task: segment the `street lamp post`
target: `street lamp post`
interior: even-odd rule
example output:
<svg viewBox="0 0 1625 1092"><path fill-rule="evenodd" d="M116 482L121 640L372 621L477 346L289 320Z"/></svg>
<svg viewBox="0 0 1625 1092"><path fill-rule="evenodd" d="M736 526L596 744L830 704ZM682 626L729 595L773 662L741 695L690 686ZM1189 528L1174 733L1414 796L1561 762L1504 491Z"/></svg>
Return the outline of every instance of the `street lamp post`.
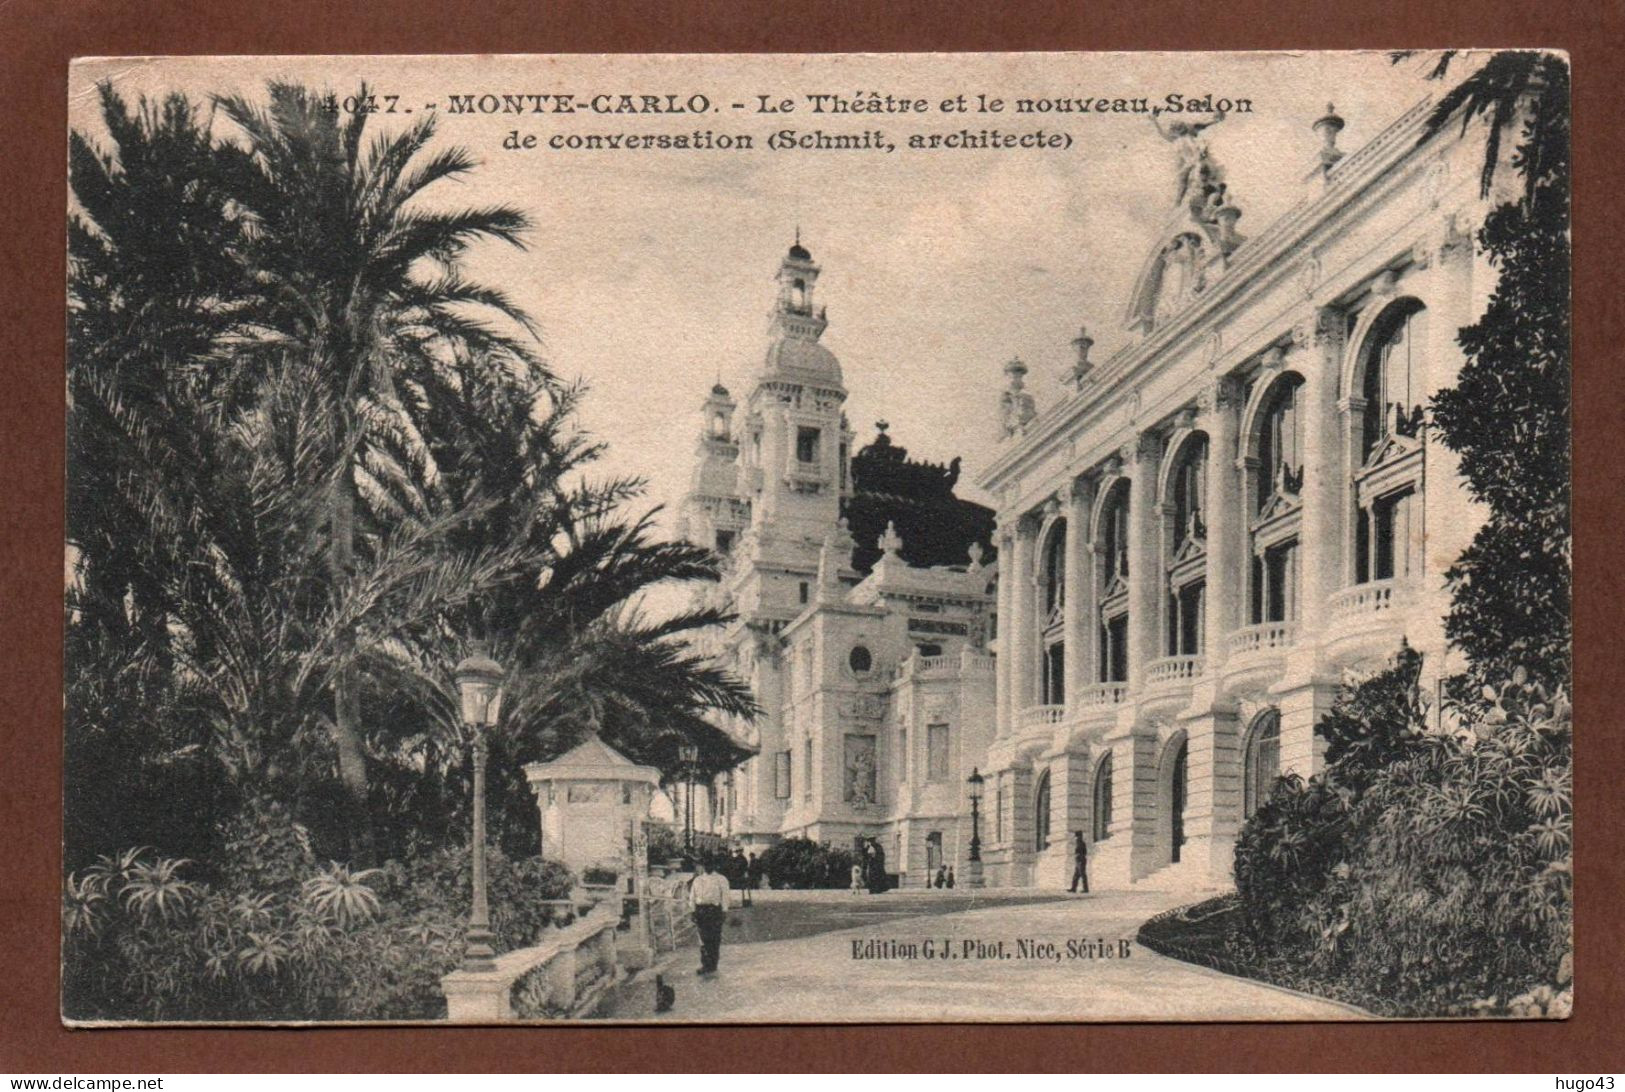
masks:
<svg viewBox="0 0 1625 1092"><path fill-rule="evenodd" d="M983 878L979 824L980 816L979 807L982 796L983 786L985 779L974 766L972 773L967 780L969 787L972 816L972 835L969 848L969 856L967 868L967 886L975 888L983 886Z"/></svg>
<svg viewBox="0 0 1625 1092"><path fill-rule="evenodd" d="M685 815L684 846L685 856L693 857L693 844L695 771L698 760L698 747L692 744L682 744L679 748L679 758L682 763L685 783Z"/></svg>
<svg viewBox="0 0 1625 1092"><path fill-rule="evenodd" d="M463 970L468 971L488 971L494 968L493 934L490 929L486 874L485 776L488 744L487 733L497 722L501 704L503 669L485 653L483 645L477 643L469 655L458 664L455 670L462 719L473 734L473 772L472 903L467 932Z"/></svg>

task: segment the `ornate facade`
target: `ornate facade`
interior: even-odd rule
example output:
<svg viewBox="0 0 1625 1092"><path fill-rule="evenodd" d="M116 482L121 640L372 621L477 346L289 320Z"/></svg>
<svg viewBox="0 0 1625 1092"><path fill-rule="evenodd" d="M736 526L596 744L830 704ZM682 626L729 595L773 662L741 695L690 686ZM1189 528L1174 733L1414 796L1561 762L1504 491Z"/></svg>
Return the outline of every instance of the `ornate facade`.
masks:
<svg viewBox="0 0 1625 1092"><path fill-rule="evenodd" d="M819 268L798 240L781 263L767 351L743 406L719 383L705 401L692 487L680 511L680 534L725 556L724 578L714 591L738 618L718 639L713 652L751 685L764 714L754 723L730 727L756 754L712 785L705 824L754 851L788 835L851 846L859 838L877 838L903 884L920 884L942 864L960 866L968 852L970 832L963 804L965 778L985 753L993 729L993 660L986 650L994 570L977 541L992 532L991 512L952 497L959 468L913 462L884 434L854 459L839 362L820 342L828 318L813 302ZM847 519L875 539L859 552ZM922 535L911 547L896 530L898 522Z"/></svg>
<svg viewBox="0 0 1625 1092"><path fill-rule="evenodd" d="M1482 141L1462 138L1459 124L1421 142L1430 103L1420 103L1352 156L1336 148L1343 121L1331 109L1312 126L1320 140L1298 205L1255 239L1236 232L1240 211L1198 129L1179 132L1179 193L1131 295L1123 349L1096 365L1085 333L1061 401L1036 413L1017 382L1002 403L1006 441L978 481L999 498L1000 583L996 726L987 757L996 833L985 854L990 882L1055 886L1068 878L1070 830L1085 833L1096 884L1195 888L1228 884L1236 832L1283 772L1317 773L1324 750L1315 730L1346 674L1376 668L1405 641L1423 653L1429 685L1453 668L1442 627L1449 600L1442 576L1477 526L1451 453L1430 439L1421 409L1462 364L1454 333L1480 314L1494 274L1474 253L1470 237L1488 207L1477 192Z"/></svg>
<svg viewBox="0 0 1625 1092"><path fill-rule="evenodd" d="M742 617L718 649L754 686L767 715L744 734L757 751L722 792L725 830L750 845L793 833L831 841L877 834L908 883L940 860L963 868L970 840L965 778L974 766L987 776L981 833L987 883L1063 887L1070 876L1071 831L1085 834L1096 886L1218 887L1229 883L1235 835L1281 773L1315 774L1324 752L1315 730L1346 676L1380 667L1404 641L1424 654L1425 684L1457 669L1442 630L1449 599L1442 576L1479 524L1451 453L1431 439L1421 409L1462 365L1455 332L1481 314L1495 277L1470 242L1490 203L1478 192L1483 131L1454 125L1422 139L1432 102L1422 101L1352 155L1336 146L1343 122L1331 108L1311 126L1300 200L1253 238L1237 230L1243 209L1206 144L1205 123L1164 130L1177 155L1176 194L1130 294L1118 350L1100 362L1082 331L1058 401L1040 408L1016 359L997 407L1004 440L977 482L997 499L997 565L907 566L889 532L872 573L856 572L840 503L850 489L840 365L818 342L826 321L810 304L818 269L798 243L781 266L772 348L743 408L719 386L711 395L684 532L732 556L722 593Z"/></svg>

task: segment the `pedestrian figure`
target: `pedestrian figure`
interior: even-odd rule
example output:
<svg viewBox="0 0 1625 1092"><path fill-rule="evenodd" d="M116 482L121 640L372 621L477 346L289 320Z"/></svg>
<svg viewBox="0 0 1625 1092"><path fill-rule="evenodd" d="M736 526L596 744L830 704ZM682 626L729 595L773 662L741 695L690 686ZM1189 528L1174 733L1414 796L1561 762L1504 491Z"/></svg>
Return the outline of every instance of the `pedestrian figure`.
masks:
<svg viewBox="0 0 1625 1092"><path fill-rule="evenodd" d="M885 866L885 855L877 841L871 839L868 843L866 853L868 880L868 889L871 894L883 893L887 888L888 884Z"/></svg>
<svg viewBox="0 0 1625 1092"><path fill-rule="evenodd" d="M850 875L850 885L851 893L855 895L864 889L864 870L861 864L855 863L851 866Z"/></svg>
<svg viewBox="0 0 1625 1092"><path fill-rule="evenodd" d="M1081 883L1081 893L1088 893L1087 864L1087 848L1082 831L1075 831L1075 839L1073 848L1074 864L1074 870L1069 891L1073 893L1079 893Z"/></svg>
<svg viewBox="0 0 1625 1092"><path fill-rule="evenodd" d="M955 875L953 866L949 866L947 873L946 886L949 890L955 888Z"/></svg>
<svg viewBox="0 0 1625 1092"><path fill-rule="evenodd" d="M696 974L707 977L716 974L718 964L725 917L729 899L729 886L727 880L717 872L708 857L702 857L699 864L699 872L691 882L690 888L694 919L700 940L701 954L701 965Z"/></svg>
<svg viewBox="0 0 1625 1092"><path fill-rule="evenodd" d="M940 865L934 877L934 886L939 889L946 887L947 865Z"/></svg>
<svg viewBox="0 0 1625 1092"><path fill-rule="evenodd" d="M761 888L762 874L761 865L754 853L747 854L747 866L746 870L747 880L747 890L756 890Z"/></svg>

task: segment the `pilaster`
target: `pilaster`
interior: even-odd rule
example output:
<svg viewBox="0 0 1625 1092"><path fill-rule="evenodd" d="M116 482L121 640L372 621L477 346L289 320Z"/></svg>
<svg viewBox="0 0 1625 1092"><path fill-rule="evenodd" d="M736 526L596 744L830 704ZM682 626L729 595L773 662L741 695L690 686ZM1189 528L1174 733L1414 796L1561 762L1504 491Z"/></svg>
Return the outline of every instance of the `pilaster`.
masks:
<svg viewBox="0 0 1625 1092"><path fill-rule="evenodd" d="M1092 574L1092 554L1088 537L1088 521L1094 498L1094 484L1082 479L1073 481L1065 494L1066 526L1065 565L1065 676L1064 689L1067 702L1072 704L1090 680L1096 627L1092 621L1096 612Z"/></svg>
<svg viewBox="0 0 1625 1092"><path fill-rule="evenodd" d="M1186 732L1187 796L1184 820L1186 840L1181 852L1181 862L1200 862L1200 869L1216 884L1227 882L1231 875L1235 840L1241 824L1242 796L1241 726L1235 711L1213 710L1182 722Z"/></svg>
<svg viewBox="0 0 1625 1092"><path fill-rule="evenodd" d="M1237 458L1238 415L1243 401L1238 383L1225 376L1203 395L1198 425L1208 435L1207 502L1203 516L1207 528L1206 623L1203 637L1207 678L1217 679L1226 655L1228 635L1240 626L1247 567L1244 540L1245 524Z"/></svg>
<svg viewBox="0 0 1625 1092"><path fill-rule="evenodd" d="M1300 431L1302 443L1303 478L1299 552L1301 569L1298 625L1302 644L1308 645L1323 627L1327 597L1342 584L1343 511L1348 491L1338 438L1341 426L1337 408L1337 388L1346 320L1341 312L1327 308L1318 310L1295 331L1294 365L1303 377Z"/></svg>
<svg viewBox="0 0 1625 1092"><path fill-rule="evenodd" d="M1156 492L1162 441L1155 433L1144 432L1134 446L1131 483L1128 538L1129 568L1129 681L1136 691L1142 686L1147 664L1160 656L1159 640L1162 629L1159 608L1160 574L1158 520Z"/></svg>
<svg viewBox="0 0 1625 1092"><path fill-rule="evenodd" d="M1112 753L1112 817L1108 838L1091 848L1091 884L1102 889L1122 889L1150 873L1156 867L1157 777L1156 763L1157 739L1154 729L1131 729L1115 735L1106 742Z"/></svg>
<svg viewBox="0 0 1625 1092"><path fill-rule="evenodd" d="M995 738L1004 738L1010 734L1014 725L1012 675L1011 669L1014 655L1012 638L1014 586L1015 582L1014 533L1009 527L1001 527L999 533L999 572L996 590L997 600L997 638L998 645L995 667L996 704L995 711Z"/></svg>
<svg viewBox="0 0 1625 1092"><path fill-rule="evenodd" d="M1036 660L1037 622L1035 615L1036 595L1034 556L1036 529L1031 518L1023 518L1016 522L1012 564L1009 576L1012 597L1009 626L1003 639L1011 649L1010 684L1011 699L1006 732L1015 732L1023 710L1036 702Z"/></svg>

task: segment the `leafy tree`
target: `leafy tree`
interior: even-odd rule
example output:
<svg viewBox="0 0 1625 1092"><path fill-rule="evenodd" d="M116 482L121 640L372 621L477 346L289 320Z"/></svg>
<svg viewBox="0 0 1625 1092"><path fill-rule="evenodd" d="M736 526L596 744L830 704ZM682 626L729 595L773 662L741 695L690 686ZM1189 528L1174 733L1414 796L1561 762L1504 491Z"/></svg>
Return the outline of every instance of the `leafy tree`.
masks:
<svg viewBox="0 0 1625 1092"><path fill-rule="evenodd" d="M703 550L653 541L650 519L621 516L641 482L586 478L601 449L572 424L582 389L557 384L521 341L470 317L469 306L516 315L501 296L418 260L392 281L388 268L410 249L453 262L480 218L350 207L397 200L467 168L461 153L426 154L422 126L360 152L359 120L341 125L320 96L273 86L269 114L231 103L254 137L246 149L211 140L206 120L182 98L131 112L109 87L102 92L111 152L74 133L75 258L70 277L70 540L77 577L69 591L67 749L69 856L75 864L134 839L206 858L218 845L211 818L286 806L324 855L344 855L357 803L333 714L341 678L376 715L354 739L367 780L367 816L386 815L392 852L415 853L466 839L467 755L449 673L472 633L490 637L511 669L509 715L494 741L493 802L516 853L534 847L534 810L518 764L556 754L594 726L635 758L674 771L677 736L698 741L709 769L733 764L740 752L702 713L751 714L749 692L694 654L687 638L724 618L705 610L651 622L631 607L644 589L663 580L715 579L717 561ZM322 254L293 209L349 201L322 229L327 240L352 227L384 270L366 266L344 311L324 281L363 259ZM334 325L371 306L362 345L334 356L351 335ZM333 567L335 502L352 532L346 566Z"/></svg>
<svg viewBox="0 0 1625 1092"><path fill-rule="evenodd" d="M1469 659L1469 677L1456 687L1456 697L1472 700L1484 688L1522 668L1550 687L1567 683L1571 645L1570 414L1571 395L1569 189L1570 163L1569 74L1565 60L1549 53L1501 51L1441 98L1430 119L1428 136L1456 118L1488 117L1490 127L1480 187L1487 197L1501 162L1501 134L1510 128L1519 134L1509 165L1523 181L1517 197L1494 208L1478 234L1477 244L1500 275L1484 314L1458 336L1467 358L1454 387L1439 392L1432 404L1432 420L1440 440L1459 455L1469 494L1487 506L1488 519L1447 574L1454 595L1446 635ZM1440 78L1448 71L1453 55L1445 53L1433 73Z"/></svg>

